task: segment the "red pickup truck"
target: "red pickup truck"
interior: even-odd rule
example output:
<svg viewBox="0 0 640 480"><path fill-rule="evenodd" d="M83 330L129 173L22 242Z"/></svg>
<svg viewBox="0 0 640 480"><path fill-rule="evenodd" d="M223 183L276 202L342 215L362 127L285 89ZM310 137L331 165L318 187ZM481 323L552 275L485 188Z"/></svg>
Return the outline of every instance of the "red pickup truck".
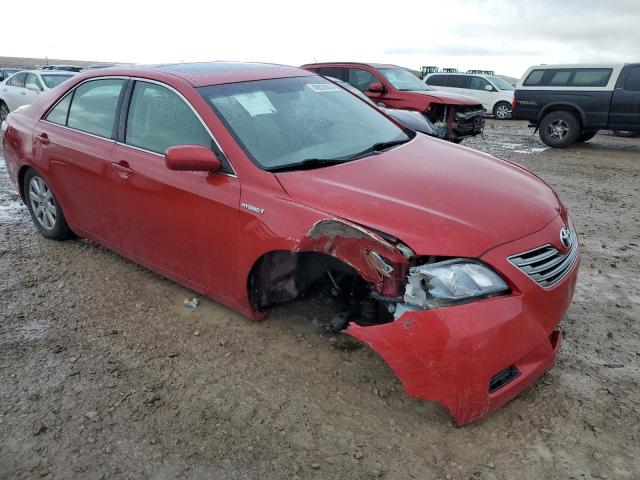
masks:
<svg viewBox="0 0 640 480"><path fill-rule="evenodd" d="M349 83L360 90L375 102L389 108L411 110L423 113L437 128L446 129L444 138L457 143L461 142L464 138L480 134L484 128L485 112L481 104L475 98L434 90L405 69L394 65L384 64L372 64L345 62L335 63L323 63L307 64L300 67L324 76L336 78Z"/></svg>

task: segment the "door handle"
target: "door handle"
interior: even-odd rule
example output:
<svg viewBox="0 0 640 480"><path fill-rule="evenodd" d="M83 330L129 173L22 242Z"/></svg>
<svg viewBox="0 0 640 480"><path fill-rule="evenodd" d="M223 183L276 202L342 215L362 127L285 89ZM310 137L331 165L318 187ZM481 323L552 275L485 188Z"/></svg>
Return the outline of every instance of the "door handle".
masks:
<svg viewBox="0 0 640 480"><path fill-rule="evenodd" d="M35 139L41 143L45 145L51 144L47 134L45 133L41 133L41 134L36 136Z"/></svg>
<svg viewBox="0 0 640 480"><path fill-rule="evenodd" d="M119 161L121 162L112 162L111 165L114 170L117 171L120 177L125 179L130 175L134 174L134 172L129 166L128 162L124 161Z"/></svg>
<svg viewBox="0 0 640 480"><path fill-rule="evenodd" d="M23 91L19 93L22 95L26 95L26 92Z"/></svg>

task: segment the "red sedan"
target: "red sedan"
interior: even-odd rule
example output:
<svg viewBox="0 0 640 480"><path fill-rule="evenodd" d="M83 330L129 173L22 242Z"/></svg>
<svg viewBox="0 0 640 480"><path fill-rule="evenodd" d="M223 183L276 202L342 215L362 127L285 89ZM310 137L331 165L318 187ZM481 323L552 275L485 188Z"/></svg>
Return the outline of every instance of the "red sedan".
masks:
<svg viewBox="0 0 640 480"><path fill-rule="evenodd" d="M296 68L261 64L204 63L103 69L78 74L29 106L11 113L1 129L9 174L41 234L57 241L80 235L239 311L250 319L261 320L273 305L294 300L314 288L334 294L336 313L326 327L364 340L389 363L410 395L443 403L459 424L469 423L507 402L552 366L561 339L557 327L571 303L579 262L577 237L566 209L549 186L523 168L478 152L406 130L357 96L310 72Z"/></svg>

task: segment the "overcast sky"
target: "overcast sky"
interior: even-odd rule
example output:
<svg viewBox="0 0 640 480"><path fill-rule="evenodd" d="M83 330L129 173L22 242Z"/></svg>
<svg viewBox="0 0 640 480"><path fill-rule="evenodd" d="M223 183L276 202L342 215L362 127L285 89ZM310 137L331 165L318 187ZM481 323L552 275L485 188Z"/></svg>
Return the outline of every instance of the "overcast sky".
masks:
<svg viewBox="0 0 640 480"><path fill-rule="evenodd" d="M67 0L32 0L28 2L4 1L0 9L2 20L0 55L141 63L220 60L260 61L298 65L309 62L342 60L393 63L415 69L423 65L445 67L490 69L517 78L532 64L616 61L640 61L640 0L546 0L512 1L492 0L352 2L348 0L294 1L276 1L112 0L98 2Z"/></svg>

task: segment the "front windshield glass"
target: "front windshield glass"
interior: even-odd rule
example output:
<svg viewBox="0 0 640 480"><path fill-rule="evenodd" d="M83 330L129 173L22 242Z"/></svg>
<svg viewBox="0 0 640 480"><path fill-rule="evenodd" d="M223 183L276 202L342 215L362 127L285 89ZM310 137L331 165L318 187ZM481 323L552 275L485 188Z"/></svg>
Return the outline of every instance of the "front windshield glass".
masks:
<svg viewBox="0 0 640 480"><path fill-rule="evenodd" d="M384 77L390 83L398 90L403 91L416 91L433 90L432 88L420 80L410 72L401 68L380 68L378 70Z"/></svg>
<svg viewBox="0 0 640 480"><path fill-rule="evenodd" d="M403 142L409 140L409 136L381 113L326 79L316 76L262 80L212 86L198 88L199 92L226 125L241 146L259 167L268 170L277 169L311 160L325 160L346 161L361 157L364 152L375 153L375 146L389 142Z"/></svg>
<svg viewBox="0 0 640 480"><path fill-rule="evenodd" d="M515 90L515 87L514 87L503 79L499 77L495 76L488 76L489 80L500 90L513 91Z"/></svg>
<svg viewBox="0 0 640 480"><path fill-rule="evenodd" d="M55 87L74 75L62 75L42 74L41 76L43 80L47 87L51 89Z"/></svg>

